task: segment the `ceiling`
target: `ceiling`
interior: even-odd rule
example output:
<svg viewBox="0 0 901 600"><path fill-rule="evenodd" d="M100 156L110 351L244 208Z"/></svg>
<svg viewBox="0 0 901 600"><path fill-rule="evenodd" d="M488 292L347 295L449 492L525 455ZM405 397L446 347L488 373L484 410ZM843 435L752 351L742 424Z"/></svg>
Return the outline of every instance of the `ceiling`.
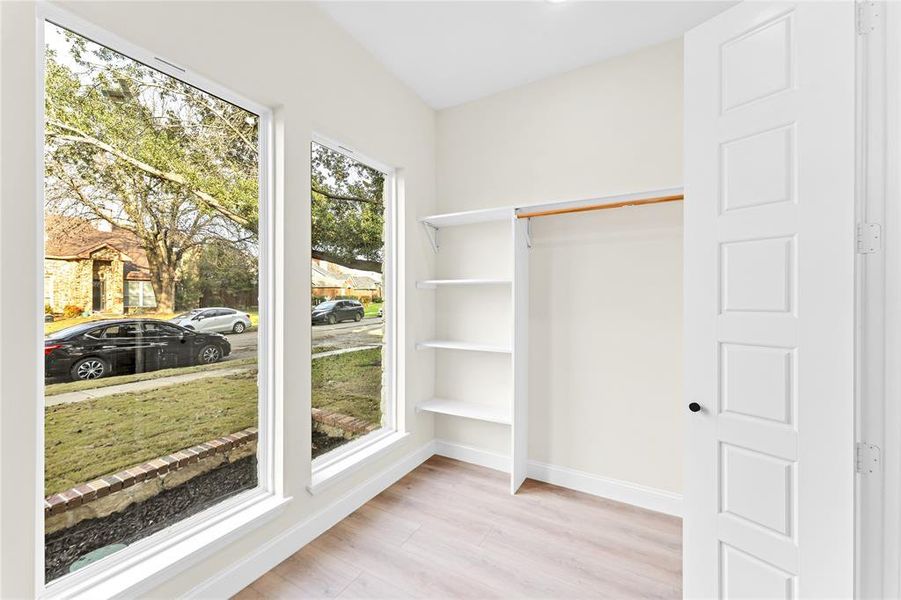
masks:
<svg viewBox="0 0 901 600"><path fill-rule="evenodd" d="M423 1L403 2L369 1L323 2L319 6L392 72L409 86L427 103L437 109L446 108L677 37L695 25L722 11L735 2L714 1L612 1L608 2L488 1L473 2Z"/></svg>

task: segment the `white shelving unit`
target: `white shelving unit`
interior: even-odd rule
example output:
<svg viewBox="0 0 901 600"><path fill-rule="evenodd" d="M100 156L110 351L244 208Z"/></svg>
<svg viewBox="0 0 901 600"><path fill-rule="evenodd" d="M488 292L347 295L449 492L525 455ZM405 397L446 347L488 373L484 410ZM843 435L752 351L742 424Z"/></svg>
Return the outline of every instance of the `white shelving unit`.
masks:
<svg viewBox="0 0 901 600"><path fill-rule="evenodd" d="M509 309L512 317L508 345L492 345L467 341L427 340L418 342L416 348L474 352L482 355L503 353L510 356L509 402L503 407L459 398L433 398L422 401L416 408L450 418L467 418L509 426L510 436L511 492L516 493L526 476L528 431L528 322L530 222L532 217L605 208L616 208L680 199L684 191L680 188L668 188L594 198L434 215L420 218L435 253L441 253L440 230L449 227L471 226L493 222L510 222L512 245L505 246L504 252L511 252L509 277L480 279L476 278L428 279L417 282L417 289L434 290L440 295L443 288L471 289L473 294L483 293L479 289L509 287ZM480 261L477 252L469 251L468 262ZM459 378L473 378L478 386L478 377L462 371ZM454 338L454 331L445 334Z"/></svg>
<svg viewBox="0 0 901 600"><path fill-rule="evenodd" d="M493 222L505 222L509 224L512 243L511 270L499 278L474 278L428 279L415 282L420 290L435 290L440 295L442 289L465 289L455 293L476 294L485 293L478 290L489 288L505 290L509 298L506 310L513 314L507 344L488 344L474 341L441 339L423 340L416 343L417 350L458 351L486 354L509 355L511 375L508 380L507 401L502 405L491 405L463 398L432 398L421 401L417 406L417 410L434 413L442 418L464 418L502 425L509 428L511 460L511 493L515 493L525 479L527 458L527 372L528 266L527 221L517 219L514 208L501 208L435 215L420 218L435 252L441 252L440 233L443 228L467 226ZM507 241L504 252L511 252L511 247ZM485 318L492 318L498 315L480 315ZM460 373L459 377L466 378L469 373Z"/></svg>

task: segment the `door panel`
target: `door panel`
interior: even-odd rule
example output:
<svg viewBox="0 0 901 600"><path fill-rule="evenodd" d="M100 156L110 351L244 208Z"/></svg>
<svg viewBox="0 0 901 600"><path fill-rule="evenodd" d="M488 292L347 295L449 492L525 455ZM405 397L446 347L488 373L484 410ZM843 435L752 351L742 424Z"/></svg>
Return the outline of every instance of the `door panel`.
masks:
<svg viewBox="0 0 901 600"><path fill-rule="evenodd" d="M684 544L684 589L686 597L711 598L852 597L853 589L854 165L855 24L853 3L744 3L691 30L685 37L685 197L686 401L702 404L701 412L687 414Z"/></svg>

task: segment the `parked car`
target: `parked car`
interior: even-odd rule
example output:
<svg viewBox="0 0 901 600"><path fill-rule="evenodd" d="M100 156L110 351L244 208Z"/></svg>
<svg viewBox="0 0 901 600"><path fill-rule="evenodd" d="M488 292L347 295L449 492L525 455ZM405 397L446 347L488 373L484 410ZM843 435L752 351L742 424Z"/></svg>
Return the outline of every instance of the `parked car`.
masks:
<svg viewBox="0 0 901 600"><path fill-rule="evenodd" d="M323 302L312 309L312 324L323 323L334 324L338 322L349 320L359 321L363 319L364 313L364 308L359 301L351 300L336 300Z"/></svg>
<svg viewBox="0 0 901 600"><path fill-rule="evenodd" d="M211 307L189 311L176 316L169 321L191 330L203 332L231 332L239 334L251 327L250 314L233 309L222 307Z"/></svg>
<svg viewBox="0 0 901 600"><path fill-rule="evenodd" d="M45 338L45 377L61 377L76 380L92 380L115 374L128 374L152 371L160 369L218 362L230 353L231 345L224 335L216 333L199 333L165 321L146 319L123 319L88 322L72 326L51 334Z"/></svg>

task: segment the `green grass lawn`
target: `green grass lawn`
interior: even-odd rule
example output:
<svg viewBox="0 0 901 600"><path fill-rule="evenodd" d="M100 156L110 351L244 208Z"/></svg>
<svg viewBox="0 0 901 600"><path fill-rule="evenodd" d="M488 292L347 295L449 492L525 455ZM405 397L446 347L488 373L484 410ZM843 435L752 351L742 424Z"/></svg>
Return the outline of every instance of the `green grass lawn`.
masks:
<svg viewBox="0 0 901 600"><path fill-rule="evenodd" d="M374 424L381 424L381 382L382 372L380 347L366 350L353 352L315 359L312 363L312 407L331 410L362 419Z"/></svg>
<svg viewBox="0 0 901 600"><path fill-rule="evenodd" d="M85 316L68 319L62 319L44 324L45 335L52 333L73 325L88 322L113 318L126 318L129 316L121 317L98 314L93 314L90 316ZM176 313L154 313L152 314L128 315L137 318L144 318L168 320L174 317ZM259 314L255 311L246 313L250 314L251 322L251 331L259 325Z"/></svg>
<svg viewBox="0 0 901 600"><path fill-rule="evenodd" d="M226 369L250 365L254 365L258 362L256 357L232 360L206 365L198 365L187 367L166 369L136 374L109 377L97 380L68 382L46 385L44 395L47 397L69 392L95 389L134 382L144 381L203 371Z"/></svg>
<svg viewBox="0 0 901 600"><path fill-rule="evenodd" d="M256 425L257 421L257 396L256 369L243 374L213 378L146 392L119 394L88 401L53 406L45 408L45 491L48 495L182 449Z"/></svg>
<svg viewBox="0 0 901 600"><path fill-rule="evenodd" d="M45 493L49 495L91 480L257 424L257 400L256 369L250 368L246 373L206 379L149 391L117 394L92 400L53 406L45 408ZM381 424L381 348L374 348L314 360L312 364L312 402L314 407L327 409ZM100 382L54 384L49 395L91 387L98 387L195 371L193 367L105 379ZM254 358L218 363L211 368L225 368L253 364Z"/></svg>
<svg viewBox="0 0 901 600"><path fill-rule="evenodd" d="M364 317L373 317L377 316L379 309L383 307L383 303L371 303L364 305Z"/></svg>

